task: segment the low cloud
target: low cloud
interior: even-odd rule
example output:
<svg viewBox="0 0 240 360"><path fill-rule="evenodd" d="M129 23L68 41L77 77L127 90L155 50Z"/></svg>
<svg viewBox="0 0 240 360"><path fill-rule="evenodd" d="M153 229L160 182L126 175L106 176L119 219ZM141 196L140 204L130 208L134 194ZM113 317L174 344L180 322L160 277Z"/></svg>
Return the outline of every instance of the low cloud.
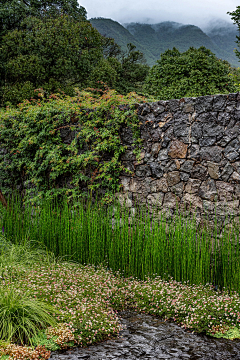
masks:
<svg viewBox="0 0 240 360"><path fill-rule="evenodd" d="M191 0L170 0L166 1L158 0L149 0L148 2L141 0L122 0L117 2L114 0L92 0L90 1L84 0L79 3L86 8L88 14L88 18L97 17L111 18L121 23L137 22L152 23L157 23L163 21L173 21L188 24L203 26L213 19L219 18L231 23L231 17L225 13L229 11L234 11L239 4L239 1L233 0L203 0L200 2L195 2Z"/></svg>

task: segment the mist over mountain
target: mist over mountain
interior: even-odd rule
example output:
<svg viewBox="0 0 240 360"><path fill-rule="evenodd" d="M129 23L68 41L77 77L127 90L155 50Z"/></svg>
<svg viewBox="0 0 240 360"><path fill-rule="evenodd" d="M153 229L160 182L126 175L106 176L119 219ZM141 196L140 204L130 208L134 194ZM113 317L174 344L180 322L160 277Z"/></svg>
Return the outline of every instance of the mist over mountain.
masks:
<svg viewBox="0 0 240 360"><path fill-rule="evenodd" d="M135 45L137 49L144 53L147 63L152 65L154 64L156 60L154 56L151 51L150 51L146 48L122 25L116 21L115 21L111 19L101 18L98 18L94 19L90 19L91 24L104 36L108 37L113 38L118 45L120 45L123 51L127 51L127 43L131 43Z"/></svg>
<svg viewBox="0 0 240 360"><path fill-rule="evenodd" d="M102 35L113 38L125 51L129 42L133 43L138 49L144 53L147 62L151 67L159 59L161 54L168 49L175 47L180 51L183 52L192 47L198 48L204 46L209 49L219 58L227 60L232 66L239 66L238 59L234 52L236 37L238 33L236 26L223 20L214 20L205 25L203 29L197 26L189 24L187 25L171 21L166 21L154 24L138 23L133 23L121 24L110 19L98 18L90 20L92 24Z"/></svg>
<svg viewBox="0 0 240 360"><path fill-rule="evenodd" d="M238 29L236 25L220 19L215 19L217 20L213 20L203 27L203 31L210 37L214 44L218 46L222 53L222 58L227 59L232 65L239 66L238 58L236 56L234 52L234 47L235 49L237 45L235 41L236 41L236 35L239 35Z"/></svg>

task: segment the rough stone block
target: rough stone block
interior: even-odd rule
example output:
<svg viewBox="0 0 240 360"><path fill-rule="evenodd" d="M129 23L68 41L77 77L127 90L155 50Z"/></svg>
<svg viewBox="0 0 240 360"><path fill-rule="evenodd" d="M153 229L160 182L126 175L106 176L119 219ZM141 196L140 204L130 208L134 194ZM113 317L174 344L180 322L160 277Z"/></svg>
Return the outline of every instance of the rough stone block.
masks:
<svg viewBox="0 0 240 360"><path fill-rule="evenodd" d="M215 162L220 162L222 158L222 150L220 147L216 146L209 146L205 147L202 147L200 150L200 159Z"/></svg>
<svg viewBox="0 0 240 360"><path fill-rule="evenodd" d="M190 176L190 174L189 173L181 172L180 173L180 179L185 182L187 182Z"/></svg>
<svg viewBox="0 0 240 360"><path fill-rule="evenodd" d="M123 187L123 191L127 192L128 191L130 190L130 178L128 177L121 177L120 180Z"/></svg>
<svg viewBox="0 0 240 360"><path fill-rule="evenodd" d="M166 193L164 197L164 201L163 205L165 208L172 209L176 209L177 205L177 204L180 200L180 198L173 194L174 193L169 192L167 193Z"/></svg>
<svg viewBox="0 0 240 360"><path fill-rule="evenodd" d="M191 172L193 168L194 162L193 160L186 160L181 166L181 171L182 171L190 173Z"/></svg>
<svg viewBox="0 0 240 360"><path fill-rule="evenodd" d="M203 180L205 180L207 176L207 168L199 164L198 164L194 166L191 173L191 178Z"/></svg>
<svg viewBox="0 0 240 360"><path fill-rule="evenodd" d="M186 103L188 104L184 104L182 108L182 111L185 113L193 113L195 109L194 107L194 103Z"/></svg>
<svg viewBox="0 0 240 360"><path fill-rule="evenodd" d="M164 193L153 193L147 196L147 200L148 204L152 205L153 206L161 207L163 202L164 197Z"/></svg>
<svg viewBox="0 0 240 360"><path fill-rule="evenodd" d="M189 141L190 131L190 127L184 124L185 125L181 124L179 125L175 125L173 129L174 137L177 138L181 138L183 137L188 139Z"/></svg>
<svg viewBox="0 0 240 360"><path fill-rule="evenodd" d="M203 199L213 201L217 200L217 191L216 187L215 182L213 179L209 179L203 182L202 183L198 191L198 195Z"/></svg>
<svg viewBox="0 0 240 360"><path fill-rule="evenodd" d="M160 161L167 160L168 158L168 150L166 149L162 149L164 150L160 150L158 154L158 161Z"/></svg>
<svg viewBox="0 0 240 360"><path fill-rule="evenodd" d="M178 196L181 196L183 192L184 188L184 182L180 181L182 182L177 183L176 185L172 186L170 190L171 190L171 192Z"/></svg>
<svg viewBox="0 0 240 360"><path fill-rule="evenodd" d="M225 215L223 216L231 215L235 215L235 216L239 214L239 200L236 200L232 201L222 201L216 202L214 210L215 211L217 216L220 215Z"/></svg>
<svg viewBox="0 0 240 360"><path fill-rule="evenodd" d="M190 178L187 183L185 187L185 192L191 194L197 193L201 184L201 180L197 179L192 179Z"/></svg>
<svg viewBox="0 0 240 360"><path fill-rule="evenodd" d="M188 205L194 209L199 208L199 209L203 209L203 203L201 198L200 197L193 194L186 193L182 198L182 203Z"/></svg>
<svg viewBox="0 0 240 360"><path fill-rule="evenodd" d="M157 103L153 103L152 106L152 110L155 116L157 116L165 111L165 106L161 105Z"/></svg>
<svg viewBox="0 0 240 360"><path fill-rule="evenodd" d="M208 112L212 110L213 97L211 96L200 96L195 99L195 111L199 114L203 112Z"/></svg>
<svg viewBox="0 0 240 360"><path fill-rule="evenodd" d="M161 147L160 143L154 143L152 146L151 152L154 157L158 157L157 156L159 152Z"/></svg>
<svg viewBox="0 0 240 360"><path fill-rule="evenodd" d="M160 191L165 193L168 192L168 185L167 181L165 177L163 177L159 180L156 180L156 188L158 193Z"/></svg>
<svg viewBox="0 0 240 360"><path fill-rule="evenodd" d="M151 171L149 166L147 164L145 165L140 165L136 167L136 176L140 177L144 177L149 176L151 175Z"/></svg>
<svg viewBox="0 0 240 360"><path fill-rule="evenodd" d="M234 171L232 174L231 179L234 181L240 181L240 174L238 172Z"/></svg>
<svg viewBox="0 0 240 360"><path fill-rule="evenodd" d="M220 95L215 95L213 100L213 104L212 107L213 111L217 111L224 110L227 100L228 95L222 95L218 94Z"/></svg>
<svg viewBox="0 0 240 360"><path fill-rule="evenodd" d="M179 158L181 159L186 157L188 145L184 143L183 142L176 139L171 142L170 148L168 154L171 158Z"/></svg>
<svg viewBox="0 0 240 360"><path fill-rule="evenodd" d="M166 179L167 179L168 186L173 186L178 183L180 182L180 175L178 171L175 171L167 173Z"/></svg>
<svg viewBox="0 0 240 360"><path fill-rule="evenodd" d="M152 175L153 176L158 178L162 177L163 173L162 168L161 170L161 165L157 162L150 162L149 165L151 169Z"/></svg>
<svg viewBox="0 0 240 360"><path fill-rule="evenodd" d="M216 181L216 186L219 200L222 201L222 200L226 201L230 201L233 200L234 187L233 185L223 181Z"/></svg>
<svg viewBox="0 0 240 360"><path fill-rule="evenodd" d="M198 160L200 157L200 146L196 144L192 144L194 145L191 145L189 149L189 153L188 157L191 159Z"/></svg>
<svg viewBox="0 0 240 360"><path fill-rule="evenodd" d="M132 178L129 183L129 189L130 191L136 193L134 192L141 193L142 191L142 186L143 186L142 182L134 178Z"/></svg>
<svg viewBox="0 0 240 360"><path fill-rule="evenodd" d="M228 162L227 162L223 169L222 174L221 172L220 176L223 181L228 181L228 180L233 172L234 170L233 166Z"/></svg>
<svg viewBox="0 0 240 360"><path fill-rule="evenodd" d="M208 162L208 172L211 178L214 179L218 179L219 177L219 165L213 162Z"/></svg>
<svg viewBox="0 0 240 360"><path fill-rule="evenodd" d="M202 147L207 146L211 146L215 144L216 142L216 137L203 137L199 139L199 145Z"/></svg>

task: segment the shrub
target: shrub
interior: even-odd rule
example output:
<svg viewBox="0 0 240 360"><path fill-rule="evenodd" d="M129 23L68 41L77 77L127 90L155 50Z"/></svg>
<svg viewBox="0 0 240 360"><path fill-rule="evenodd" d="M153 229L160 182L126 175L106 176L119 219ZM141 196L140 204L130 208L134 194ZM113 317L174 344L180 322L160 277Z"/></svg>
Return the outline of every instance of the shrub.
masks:
<svg viewBox="0 0 240 360"><path fill-rule="evenodd" d="M99 188L112 192L120 190L119 175L124 170L129 172L120 161L121 154L125 152L126 148L119 135L122 126L128 126L132 129L136 154L140 150L139 123L135 107L136 102L146 102L145 98L132 93L125 96L117 95L115 91L107 88L100 92L94 89L78 92L78 96L72 97L61 95L53 95L44 100L44 92L39 89L38 100L27 101L19 105L17 109L10 109L1 112L0 129L0 139L1 147L6 149L6 153L0 154L0 179L7 192L14 184L22 189L28 187L27 193L33 194L33 188L39 190L38 196L53 196L68 191L71 186L71 193L80 193L79 187L88 188L92 190ZM71 130L73 137L71 141L63 141L61 134L65 133L70 134ZM65 185L63 180L71 176L71 185ZM58 188L59 183L63 184Z"/></svg>
<svg viewBox="0 0 240 360"><path fill-rule="evenodd" d="M231 67L228 62L219 59L209 50L204 47L200 47L199 49L191 48L181 54L175 47L174 49L165 51L157 62L157 64L152 67L146 80L145 90L149 93L160 99L179 99L185 97L208 95L222 93L234 92L234 84L233 80L230 76L231 71Z"/></svg>

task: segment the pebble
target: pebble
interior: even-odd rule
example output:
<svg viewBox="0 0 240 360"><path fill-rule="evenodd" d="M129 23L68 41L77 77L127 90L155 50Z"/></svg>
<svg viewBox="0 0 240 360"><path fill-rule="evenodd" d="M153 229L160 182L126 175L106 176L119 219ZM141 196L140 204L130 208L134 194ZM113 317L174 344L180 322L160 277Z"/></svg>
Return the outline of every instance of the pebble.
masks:
<svg viewBox="0 0 240 360"><path fill-rule="evenodd" d="M78 360L82 359L91 360L134 360L143 359L162 360L166 359L175 360L228 360L232 359L236 360L240 359L240 339L232 340L214 338L204 335L193 334L183 329L173 322L165 322L161 319L148 315L127 311L118 313L124 327L118 338L109 340L86 348L74 348L69 350L54 352L51 353L50 360Z"/></svg>

